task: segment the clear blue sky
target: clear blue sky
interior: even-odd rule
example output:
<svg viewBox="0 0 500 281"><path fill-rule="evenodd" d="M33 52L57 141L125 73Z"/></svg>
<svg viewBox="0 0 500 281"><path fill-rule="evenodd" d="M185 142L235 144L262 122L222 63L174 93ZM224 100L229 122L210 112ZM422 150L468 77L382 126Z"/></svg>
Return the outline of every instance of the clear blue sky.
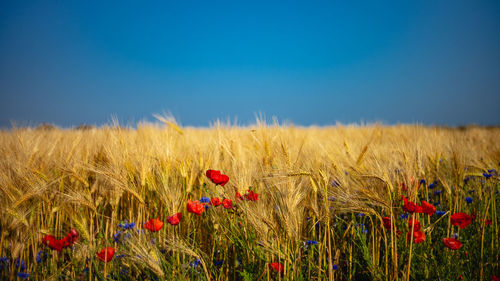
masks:
<svg viewBox="0 0 500 281"><path fill-rule="evenodd" d="M35 125L45 121L67 127L84 123L101 125L110 121L114 115L124 124L132 124L143 119L154 120L152 113L171 112L183 125L206 126L218 118L235 120L244 125L255 120L255 114L263 114L300 125L382 121L388 124L411 123L456 125L474 123L486 125L500 124L500 1L396 1L392 2L334 1L176 1L27 1L2 1L0 5L0 127L9 127L12 121L19 125Z"/></svg>

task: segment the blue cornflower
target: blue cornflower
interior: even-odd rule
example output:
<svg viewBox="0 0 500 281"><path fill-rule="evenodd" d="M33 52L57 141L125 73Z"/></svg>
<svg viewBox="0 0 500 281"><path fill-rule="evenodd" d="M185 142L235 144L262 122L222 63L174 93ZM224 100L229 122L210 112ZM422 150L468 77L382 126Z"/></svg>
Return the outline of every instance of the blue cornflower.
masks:
<svg viewBox="0 0 500 281"><path fill-rule="evenodd" d="M418 182L422 185L425 185L426 183L425 179L422 179Z"/></svg>
<svg viewBox="0 0 500 281"><path fill-rule="evenodd" d="M121 243L121 239L120 239L122 235L123 232L121 231L117 231L114 235L113 233L113 238L116 243Z"/></svg>
<svg viewBox="0 0 500 281"><path fill-rule="evenodd" d="M458 239L459 238L459 234L458 233L454 233L452 236L453 238Z"/></svg>
<svg viewBox="0 0 500 281"><path fill-rule="evenodd" d="M406 219L410 216L409 215L408 213L403 213L405 214L401 214L400 217L402 219Z"/></svg>
<svg viewBox="0 0 500 281"><path fill-rule="evenodd" d="M465 199L468 204L471 204L473 202L473 198L469 197L466 197Z"/></svg>
<svg viewBox="0 0 500 281"><path fill-rule="evenodd" d="M483 176L487 179L491 178L492 174L484 173L483 172Z"/></svg>
<svg viewBox="0 0 500 281"><path fill-rule="evenodd" d="M210 209L212 207L209 205L205 205L204 208L206 209Z"/></svg>
<svg viewBox="0 0 500 281"><path fill-rule="evenodd" d="M190 263L190 266L194 268L198 267L201 263L202 262L198 259L196 259L196 260Z"/></svg>
<svg viewBox="0 0 500 281"><path fill-rule="evenodd" d="M199 202L202 203L210 203L210 198L206 197L205 198L204 196L200 198Z"/></svg>
<svg viewBox="0 0 500 281"><path fill-rule="evenodd" d="M24 279L28 279L30 275L29 274L29 273L22 272L18 272L17 275L18 277Z"/></svg>
<svg viewBox="0 0 500 281"><path fill-rule="evenodd" d="M22 270L21 271L26 269L26 267L24 261L19 259L18 257L15 261L16 268L18 268L18 270Z"/></svg>
<svg viewBox="0 0 500 281"><path fill-rule="evenodd" d="M132 222L128 224L128 229L133 229L134 228L136 224L133 222Z"/></svg>
<svg viewBox="0 0 500 281"><path fill-rule="evenodd" d="M47 253L42 250L41 250L37 252L36 258L36 262L39 263L45 260L47 256Z"/></svg>
<svg viewBox="0 0 500 281"><path fill-rule="evenodd" d="M307 240L306 243L308 245L317 245L317 241L311 240Z"/></svg>
<svg viewBox="0 0 500 281"><path fill-rule="evenodd" d="M0 270L9 266L9 258L7 257L0 257Z"/></svg>
<svg viewBox="0 0 500 281"><path fill-rule="evenodd" d="M338 265L334 264L333 263L332 268L334 270L336 270L340 267Z"/></svg>
<svg viewBox="0 0 500 281"><path fill-rule="evenodd" d="M489 173L493 175L498 175L498 174L497 170L493 169L488 169L488 173Z"/></svg>
<svg viewBox="0 0 500 281"><path fill-rule="evenodd" d="M434 192L434 196L435 194L436 196L441 194L442 192L442 190L435 190Z"/></svg>
<svg viewBox="0 0 500 281"><path fill-rule="evenodd" d="M214 263L215 266L221 266L223 264L223 260L222 259L220 260L215 260Z"/></svg>
<svg viewBox="0 0 500 281"><path fill-rule="evenodd" d="M447 211L441 211L437 210L436 213L437 216L441 216L447 213L445 212Z"/></svg>
<svg viewBox="0 0 500 281"><path fill-rule="evenodd" d="M428 187L429 189L433 189L433 188L437 187L438 182L436 180L432 182Z"/></svg>
<svg viewBox="0 0 500 281"><path fill-rule="evenodd" d="M438 202L433 203L434 206L436 206L440 205L440 200L436 201Z"/></svg>

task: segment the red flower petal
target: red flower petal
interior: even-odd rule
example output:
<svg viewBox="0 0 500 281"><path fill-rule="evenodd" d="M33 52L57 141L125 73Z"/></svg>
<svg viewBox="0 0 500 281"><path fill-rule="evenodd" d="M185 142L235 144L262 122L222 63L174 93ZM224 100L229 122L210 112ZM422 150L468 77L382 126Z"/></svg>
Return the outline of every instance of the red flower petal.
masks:
<svg viewBox="0 0 500 281"><path fill-rule="evenodd" d="M163 222L158 219L160 218L154 218L156 219L151 219L145 223L143 224L143 228L150 230L151 232L155 232L160 231L164 224Z"/></svg>
<svg viewBox="0 0 500 281"><path fill-rule="evenodd" d="M232 200L230 199L223 199L222 204L224 208L228 209L232 208L233 204L232 205Z"/></svg>
<svg viewBox="0 0 500 281"><path fill-rule="evenodd" d="M181 213L177 213L173 215L166 218L167 222L172 225L177 225L179 224L182 217L182 215Z"/></svg>
<svg viewBox="0 0 500 281"><path fill-rule="evenodd" d="M284 271L284 267L283 264L277 262L273 262L269 264L272 269L277 272L282 273Z"/></svg>
<svg viewBox="0 0 500 281"><path fill-rule="evenodd" d="M463 244L458 240L454 238L442 238L443 242L447 248L454 250L456 250L462 247Z"/></svg>
<svg viewBox="0 0 500 281"><path fill-rule="evenodd" d="M103 248L101 251L96 254L99 259L104 262L108 262L112 260L113 256L114 256L115 250L113 247L106 247L108 248Z"/></svg>

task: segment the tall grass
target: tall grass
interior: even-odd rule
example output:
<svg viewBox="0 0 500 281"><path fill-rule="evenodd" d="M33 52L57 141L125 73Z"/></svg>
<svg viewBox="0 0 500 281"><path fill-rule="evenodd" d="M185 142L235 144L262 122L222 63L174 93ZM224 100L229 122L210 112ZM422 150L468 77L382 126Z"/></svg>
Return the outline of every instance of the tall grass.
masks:
<svg viewBox="0 0 500 281"><path fill-rule="evenodd" d="M250 127L233 127L218 123L208 129L184 128L164 119L167 126L140 124L136 130L114 126L81 130L41 130L26 128L0 132L0 257L8 257L10 262L0 269L0 277L14 279L18 270L15 259L24 260L31 279L40 280L150 279L169 280L313 280L451 280L459 277L478 281L499 272L498 209L498 176L485 180L481 173L498 166L500 159L500 129L472 128L461 130L419 126L342 126L314 128L258 124ZM420 245L406 240L407 221L401 220L401 195L413 200L441 201L439 208L450 211L441 218L416 215L425 227L427 240ZM185 211L187 199L198 200L201 196L233 198L236 207L230 210L212 207L198 217ZM78 243L60 253L44 249L40 239L48 233L62 238L73 227L81 234ZM161 231L153 233L137 231L147 219L158 217L162 220L178 211L184 214L178 226L165 225ZM475 212L477 223L461 232L449 222L449 214L458 211ZM218 169L231 178L224 187L213 185L205 176L206 169ZM454 252L443 248L441 237L449 237L458 231L465 248ZM105 264L96 259L95 253L108 245L118 250L112 262ZM250 188L259 194L260 201L235 201L235 192L245 193ZM124 230L119 244L114 241L119 222L136 222L136 230ZM388 216L394 221L392 231L382 228L382 217ZM281 275L269 267L270 261L284 264L284 271ZM442 192L437 198L426 185L434 181ZM469 205L463 202L472 189L475 203ZM486 218L493 219L493 225L489 227L477 222ZM42 249L46 259L35 262ZM418 188L420 179L427 181Z"/></svg>

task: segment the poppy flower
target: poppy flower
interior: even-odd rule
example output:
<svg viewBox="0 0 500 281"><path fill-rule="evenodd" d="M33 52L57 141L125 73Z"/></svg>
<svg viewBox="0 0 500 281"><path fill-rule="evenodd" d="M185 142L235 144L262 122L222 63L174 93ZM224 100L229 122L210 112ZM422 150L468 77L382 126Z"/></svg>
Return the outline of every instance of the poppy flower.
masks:
<svg viewBox="0 0 500 281"><path fill-rule="evenodd" d="M243 200L243 198L241 194L237 191L236 190L235 197L235 198L239 200Z"/></svg>
<svg viewBox="0 0 500 281"><path fill-rule="evenodd" d="M99 259L104 262L108 262L112 260L113 256L114 256L115 250L113 247L106 247L108 248L103 248L101 251L96 254Z"/></svg>
<svg viewBox="0 0 500 281"><path fill-rule="evenodd" d="M413 231L419 231L421 226L420 225L419 221L418 221L411 219L409 220L408 221L408 225L410 232L412 229L412 225L413 227Z"/></svg>
<svg viewBox="0 0 500 281"><path fill-rule="evenodd" d="M463 244L458 240L454 238L443 238L442 240L446 247L453 250L456 250L462 247Z"/></svg>
<svg viewBox="0 0 500 281"><path fill-rule="evenodd" d="M232 205L232 200L230 199L225 199L227 198L223 199L222 204L224 208L228 209L232 208L233 204Z"/></svg>
<svg viewBox="0 0 500 281"><path fill-rule="evenodd" d="M284 268L283 264L277 262L273 262L269 264L272 269L277 272L282 273L283 273L284 269Z"/></svg>
<svg viewBox="0 0 500 281"><path fill-rule="evenodd" d="M432 206L434 205L428 203L424 200L422 200L421 206L423 210L423 213L427 214L432 217L436 210L435 206Z"/></svg>
<svg viewBox="0 0 500 281"><path fill-rule="evenodd" d="M177 213L173 215L166 218L167 222L172 225L177 225L179 224L182 217L182 213Z"/></svg>
<svg viewBox="0 0 500 281"><path fill-rule="evenodd" d="M472 221L473 217L468 215L464 213L456 213L452 215L451 216L451 221L452 225L457 226L458 226L462 229L466 228Z"/></svg>
<svg viewBox="0 0 500 281"><path fill-rule="evenodd" d="M211 204L216 207L221 205L221 201L218 197L214 197L212 198L211 199Z"/></svg>
<svg viewBox="0 0 500 281"><path fill-rule="evenodd" d="M383 225L386 229L391 230L391 219L388 217L384 217L382 218L383 222Z"/></svg>
<svg viewBox="0 0 500 281"><path fill-rule="evenodd" d="M412 202L407 200L407 198L404 198L404 202L403 209L405 212L412 213L421 213L423 212L423 208L420 206L419 206Z"/></svg>
<svg viewBox="0 0 500 281"><path fill-rule="evenodd" d="M425 233L419 230L413 232L414 243L416 243L417 244L422 242L425 241L426 237ZM411 239L411 232L408 232L407 235L407 240Z"/></svg>
<svg viewBox="0 0 500 281"><path fill-rule="evenodd" d="M486 219L485 218L484 224L487 226L492 225L492 220Z"/></svg>
<svg viewBox="0 0 500 281"><path fill-rule="evenodd" d="M249 193L245 195L245 199L252 201L258 201L258 197L259 195L251 190L248 192Z"/></svg>
<svg viewBox="0 0 500 281"><path fill-rule="evenodd" d="M495 276L497 275L492 275L492 276L491 280L494 281L500 281L500 277Z"/></svg>
<svg viewBox="0 0 500 281"><path fill-rule="evenodd" d="M51 235L47 235L42 239L42 243L50 248L59 252L61 252L63 248L69 247L77 241L79 234L75 229L71 229L65 237L59 240L55 238L55 237Z"/></svg>
<svg viewBox="0 0 500 281"><path fill-rule="evenodd" d="M147 222L143 224L143 228L150 230L152 232L156 232L162 229L162 228L164 224L163 222L158 219L160 218L154 218L156 219L151 219L147 221Z"/></svg>
<svg viewBox="0 0 500 281"><path fill-rule="evenodd" d="M206 173L206 175L214 184L223 186L229 181L229 177L226 175L220 173L222 172L215 170L207 170Z"/></svg>
<svg viewBox="0 0 500 281"><path fill-rule="evenodd" d="M192 201L189 199L188 198L187 207L188 212L194 213L195 214L199 216L205 211L204 205L202 204L198 201Z"/></svg>

